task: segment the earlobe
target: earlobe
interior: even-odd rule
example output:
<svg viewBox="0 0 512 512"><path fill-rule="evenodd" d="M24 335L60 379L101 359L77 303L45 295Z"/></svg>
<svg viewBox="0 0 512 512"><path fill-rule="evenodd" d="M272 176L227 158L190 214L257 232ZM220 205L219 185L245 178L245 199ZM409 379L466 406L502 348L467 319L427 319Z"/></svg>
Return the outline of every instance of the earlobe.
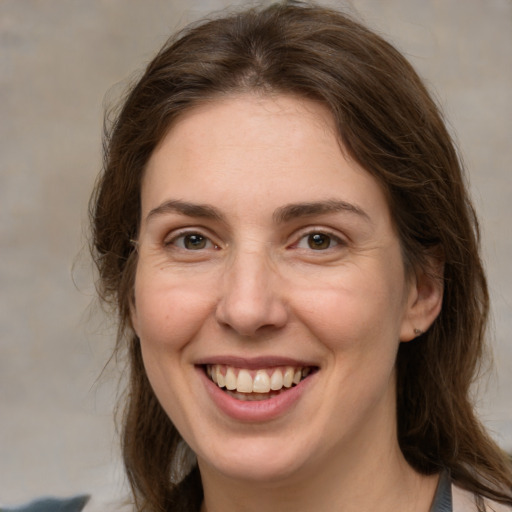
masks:
<svg viewBox="0 0 512 512"><path fill-rule="evenodd" d="M408 302L401 328L400 341L404 342L412 340L419 337L427 331L440 313L442 307L443 293L444 289L443 278L444 265L438 261L432 261L427 270L420 270L412 277L409 287Z"/></svg>

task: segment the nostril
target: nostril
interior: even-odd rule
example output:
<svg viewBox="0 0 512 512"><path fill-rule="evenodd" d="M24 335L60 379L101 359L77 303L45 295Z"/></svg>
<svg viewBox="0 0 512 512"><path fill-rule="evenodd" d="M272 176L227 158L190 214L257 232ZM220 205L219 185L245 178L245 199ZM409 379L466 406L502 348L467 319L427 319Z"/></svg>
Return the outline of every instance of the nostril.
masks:
<svg viewBox="0 0 512 512"><path fill-rule="evenodd" d="M286 325L288 318L288 313L284 305L278 300L270 298L261 304L257 304L253 302L239 300L235 303L230 304L225 301L218 306L216 313L217 322L225 329L230 329L235 331L240 335L244 337L252 337L256 335L262 335L275 329L279 329Z"/></svg>

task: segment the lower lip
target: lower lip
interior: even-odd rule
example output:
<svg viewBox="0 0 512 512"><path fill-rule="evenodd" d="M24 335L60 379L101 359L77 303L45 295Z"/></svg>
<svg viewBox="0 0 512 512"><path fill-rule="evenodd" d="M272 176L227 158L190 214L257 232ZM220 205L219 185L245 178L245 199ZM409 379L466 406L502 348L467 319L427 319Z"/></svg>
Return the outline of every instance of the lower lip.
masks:
<svg viewBox="0 0 512 512"><path fill-rule="evenodd" d="M231 396L220 388L207 377L202 367L196 368L199 373L210 397L216 406L226 415L236 420L244 422L264 422L276 419L290 411L294 408L316 375L312 374L295 386L271 398L257 401L241 401Z"/></svg>

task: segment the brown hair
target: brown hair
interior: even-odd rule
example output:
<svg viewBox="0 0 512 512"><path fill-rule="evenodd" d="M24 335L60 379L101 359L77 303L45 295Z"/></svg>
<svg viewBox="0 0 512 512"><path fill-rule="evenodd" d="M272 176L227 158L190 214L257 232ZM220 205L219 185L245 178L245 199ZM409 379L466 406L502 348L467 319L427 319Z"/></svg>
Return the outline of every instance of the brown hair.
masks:
<svg viewBox="0 0 512 512"><path fill-rule="evenodd" d="M445 264L443 309L431 329L415 341L401 345L397 361L398 440L404 455L412 466L426 475L448 467L455 482L463 488L512 505L512 473L506 459L476 418L469 391L482 359L489 300L486 282L479 255L478 224L468 196L459 158L437 107L410 64L392 45L344 14L324 8L289 2L245 11L204 22L187 29L167 42L129 93L113 125L106 131L104 168L91 202L94 254L100 274L99 289L101 296L118 308L120 325L118 348L128 344L130 371L123 435L124 462L139 510L198 510L202 497L197 468L178 486L186 452L178 432L157 401L146 376L137 339L131 329L129 316L137 254L131 241L136 239L140 217L140 190L146 162L178 116L200 102L228 94L247 91L293 94L323 102L333 113L344 149L386 188L408 270L425 269L432 254L442 255Z"/></svg>

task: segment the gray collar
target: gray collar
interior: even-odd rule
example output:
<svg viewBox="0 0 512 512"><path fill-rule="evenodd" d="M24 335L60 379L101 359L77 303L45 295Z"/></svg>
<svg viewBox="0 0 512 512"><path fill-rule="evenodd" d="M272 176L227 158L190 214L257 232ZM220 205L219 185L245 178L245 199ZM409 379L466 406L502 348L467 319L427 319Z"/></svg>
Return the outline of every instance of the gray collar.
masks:
<svg viewBox="0 0 512 512"><path fill-rule="evenodd" d="M449 471L445 470L441 473L436 492L430 512L453 512L452 499L452 495L451 480L450 476Z"/></svg>

